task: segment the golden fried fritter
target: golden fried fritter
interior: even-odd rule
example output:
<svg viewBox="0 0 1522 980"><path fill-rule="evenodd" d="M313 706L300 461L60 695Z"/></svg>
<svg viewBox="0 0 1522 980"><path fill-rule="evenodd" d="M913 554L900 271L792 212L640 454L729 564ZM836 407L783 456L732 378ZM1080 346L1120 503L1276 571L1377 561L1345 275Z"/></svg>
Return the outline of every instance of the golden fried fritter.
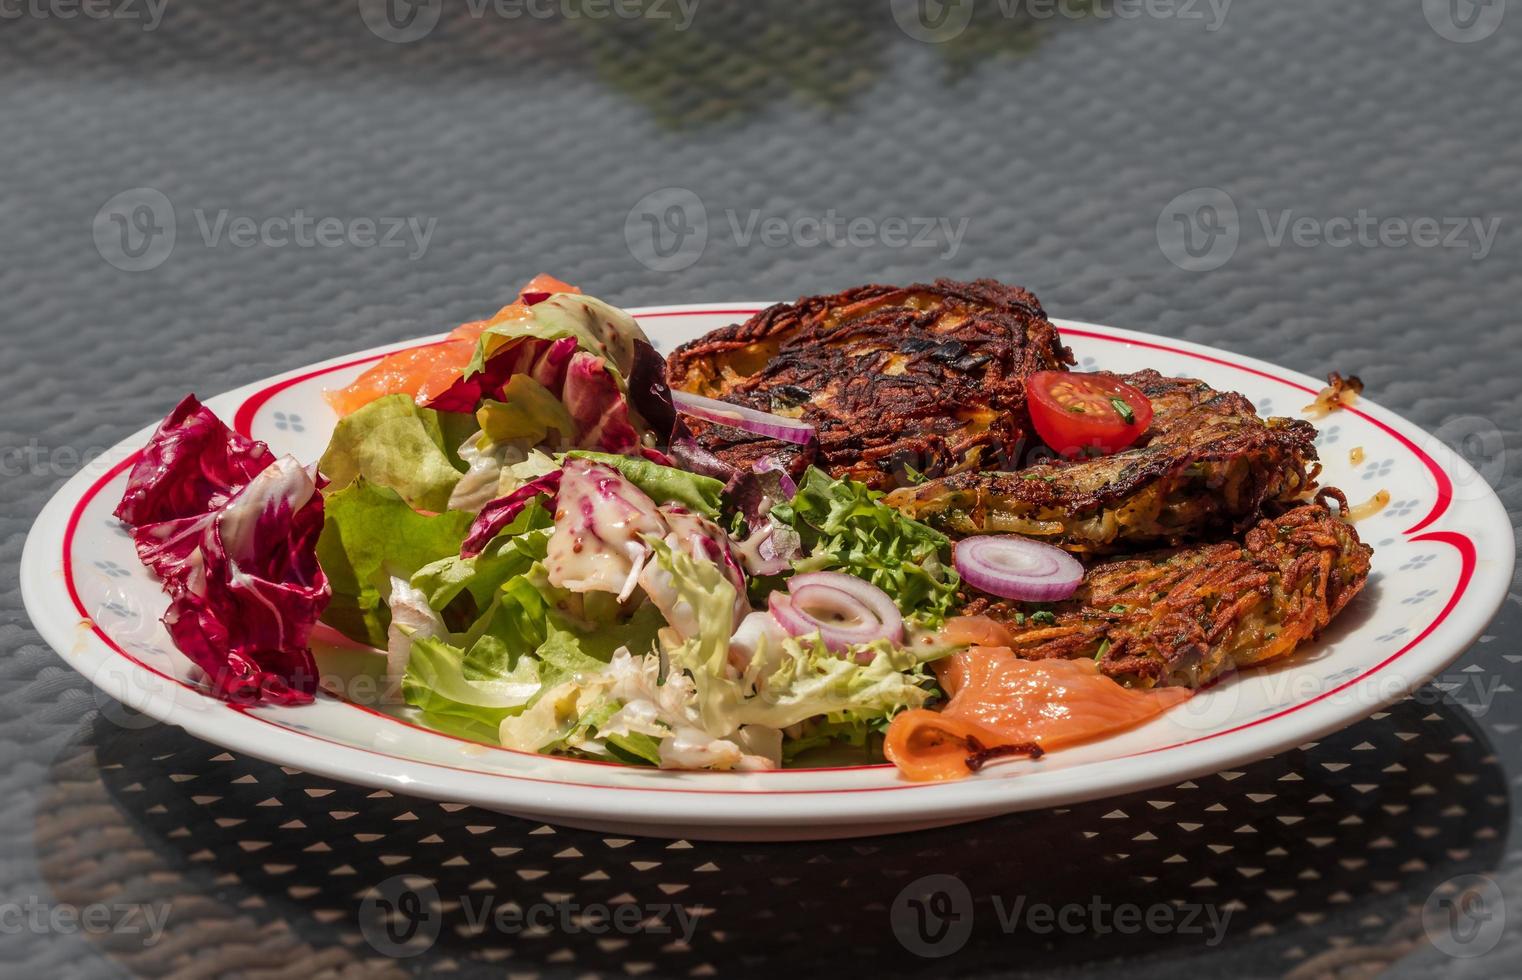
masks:
<svg viewBox="0 0 1522 980"><path fill-rule="evenodd" d="M818 430L818 447L799 451L730 427L689 420L700 445L734 467L746 467L763 457L791 454L798 470L812 461L835 476L847 476L879 489L900 485L906 474L940 475L1009 464L1023 451L1030 431L1023 380L1036 371L1062 369L1073 361L1033 294L989 280L962 282L939 280L932 285L897 287L874 285L771 307L744 323L717 330L676 350L667 361L667 376L671 387L806 421Z"/></svg>
<svg viewBox="0 0 1522 980"><path fill-rule="evenodd" d="M1354 528L1318 502L1260 521L1241 541L1207 545L1102 564L1090 568L1077 594L1042 614L1025 605L982 597L972 600L963 612L992 618L1010 632L1011 647L1021 659L1096 658L1103 673L1131 686L1201 686L1223 673L1287 656L1301 643L1317 635L1366 583L1372 549L1360 541ZM1322 491L1341 500L1339 492Z"/></svg>
<svg viewBox="0 0 1522 980"><path fill-rule="evenodd" d="M1304 420L1260 419L1248 399L1237 393L1216 391L1199 380L1168 378L1149 370L1121 377L1148 397L1155 413L1149 429L1134 448L1083 462L1058 460L1012 473L966 473L898 490L887 497L888 504L951 535L1016 532L1079 553L1102 553L1142 546L1172 546L1212 534L1239 533L1257 519L1265 503L1291 503L1315 486L1315 428Z"/></svg>

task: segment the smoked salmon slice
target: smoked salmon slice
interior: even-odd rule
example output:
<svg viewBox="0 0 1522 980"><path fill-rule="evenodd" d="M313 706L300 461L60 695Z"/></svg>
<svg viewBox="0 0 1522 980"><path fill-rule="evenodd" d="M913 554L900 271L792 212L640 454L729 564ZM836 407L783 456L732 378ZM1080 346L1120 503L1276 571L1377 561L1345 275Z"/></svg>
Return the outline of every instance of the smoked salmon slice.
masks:
<svg viewBox="0 0 1522 980"><path fill-rule="evenodd" d="M1126 730L1189 698L1190 692L1179 687L1142 691L1129 689L1104 676L1092 659L1020 660L1008 647L976 646L933 664L939 680L951 699L943 711L911 710L895 716L886 735L885 754L907 778L918 781L962 779L996 757L1012 755L1038 756L1052 749ZM953 619L947 627L974 635L992 631L993 623L959 623Z"/></svg>
<svg viewBox="0 0 1522 980"><path fill-rule="evenodd" d="M347 387L323 392L325 399L340 416L345 416L386 395L401 393L412 395L421 405L450 388L461 376L473 357L479 337L490 326L524 314L530 305L556 293L581 293L580 289L542 272L529 281L519 292L517 298L489 319L461 324L442 342L401 351L386 356Z"/></svg>

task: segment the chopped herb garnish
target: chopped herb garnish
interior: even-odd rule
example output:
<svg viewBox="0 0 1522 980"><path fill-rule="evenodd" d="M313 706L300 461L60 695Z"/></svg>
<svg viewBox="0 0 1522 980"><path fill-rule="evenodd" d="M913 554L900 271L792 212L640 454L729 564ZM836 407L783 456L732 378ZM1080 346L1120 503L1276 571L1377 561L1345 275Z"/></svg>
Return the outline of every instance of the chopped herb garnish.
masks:
<svg viewBox="0 0 1522 980"><path fill-rule="evenodd" d="M1112 397L1110 401L1116 412L1123 420L1128 425L1134 423L1135 419L1135 412L1125 400L1118 397Z"/></svg>
<svg viewBox="0 0 1522 980"><path fill-rule="evenodd" d="M1044 625L1055 625L1056 621L1056 615L1050 611L1042 610L1031 614L1030 619L1033 624Z"/></svg>
<svg viewBox="0 0 1522 980"><path fill-rule="evenodd" d="M1016 626L1023 626L1025 623L1026 617L1024 613L1018 612L1014 614L1014 622Z"/></svg>
<svg viewBox="0 0 1522 980"><path fill-rule="evenodd" d="M1120 604L1115 604L1110 607L1110 612L1116 614L1126 613L1127 609L1127 606Z"/></svg>
<svg viewBox="0 0 1522 980"><path fill-rule="evenodd" d="M1096 662L1101 661L1111 646L1111 641L1107 638L1101 642L1098 648L1098 652L1094 658Z"/></svg>

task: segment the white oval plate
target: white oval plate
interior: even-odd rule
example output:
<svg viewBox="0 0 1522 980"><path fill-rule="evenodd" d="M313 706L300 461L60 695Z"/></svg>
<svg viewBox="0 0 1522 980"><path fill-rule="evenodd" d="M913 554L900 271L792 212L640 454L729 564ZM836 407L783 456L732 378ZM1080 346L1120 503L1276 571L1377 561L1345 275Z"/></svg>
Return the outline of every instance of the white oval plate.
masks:
<svg viewBox="0 0 1522 980"><path fill-rule="evenodd" d="M1358 526L1375 551L1369 585L1322 639L1280 667L1237 675L1154 721L1119 737L1054 753L1039 761L1007 760L959 783L912 784L884 765L742 774L662 771L536 756L462 741L416 726L405 707L368 708L327 696L301 708L237 708L207 696L157 621L167 602L111 513L121 496L133 455L150 437L152 425L123 442L104 464L71 479L42 511L27 540L21 569L24 600L37 629L65 660L117 701L229 749L340 780L487 808L570 826L632 834L707 839L814 839L881 834L1108 796L1179 781L1271 755L1357 721L1435 677L1478 637L1505 597L1514 565L1514 541L1507 513L1483 479L1440 441L1366 400L1319 423L1324 483L1342 487L1354 504L1388 488L1393 503ZM1321 386L1313 379L1224 351L1113 328L1058 321L1083 370L1131 371L1148 367L1247 394L1264 414L1296 415ZM414 341L316 365L207 400L212 410L240 430L307 461L319 458L334 420L320 392L347 384L377 358ZM648 308L634 313L662 350L754 313L764 303ZM1360 466L1349 460L1355 446L1364 452Z"/></svg>

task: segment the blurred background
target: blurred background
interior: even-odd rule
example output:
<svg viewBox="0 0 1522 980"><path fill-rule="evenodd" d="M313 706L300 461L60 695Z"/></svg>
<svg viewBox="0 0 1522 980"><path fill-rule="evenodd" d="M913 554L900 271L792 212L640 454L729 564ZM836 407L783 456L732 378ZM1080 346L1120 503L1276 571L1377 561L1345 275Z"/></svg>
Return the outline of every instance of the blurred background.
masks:
<svg viewBox="0 0 1522 980"><path fill-rule="evenodd" d="M1478 646L1419 698L1314 746L1206 785L907 840L765 848L623 842L365 793L226 754L103 703L40 642L20 606L16 568L27 527L48 496L89 458L164 413L189 389L206 396L326 357L443 330L497 310L534 272L549 272L617 305L785 299L867 283L989 276L1030 287L1052 314L1214 344L1318 376L1336 369L1361 375L1369 397L1439 435L1492 481L1515 518L1522 507L1522 272L1516 232L1522 206L1522 10L1488 0L340 0L0 0L1 328L7 341L0 418L0 963L33 976L621 975L1067 973L1218 976L1522 976L1522 880L1515 843L1522 618L1515 596ZM690 941L647 933L602 940L559 926L537 940L449 929L424 956L395 959L360 928L358 896L409 859L437 869L440 892L550 895L694 895L712 911ZM896 941L882 902L926 864L963 867L975 901L1018 890L1044 901L1198 902L1234 915L1214 944L1208 934L1036 935L981 929L954 958L918 959ZM1424 930L1421 910L1457 878L1488 875L1501 925L1483 955ZM121 926L129 908L169 915L155 943ZM94 931L52 913L104 904L118 917Z"/></svg>

